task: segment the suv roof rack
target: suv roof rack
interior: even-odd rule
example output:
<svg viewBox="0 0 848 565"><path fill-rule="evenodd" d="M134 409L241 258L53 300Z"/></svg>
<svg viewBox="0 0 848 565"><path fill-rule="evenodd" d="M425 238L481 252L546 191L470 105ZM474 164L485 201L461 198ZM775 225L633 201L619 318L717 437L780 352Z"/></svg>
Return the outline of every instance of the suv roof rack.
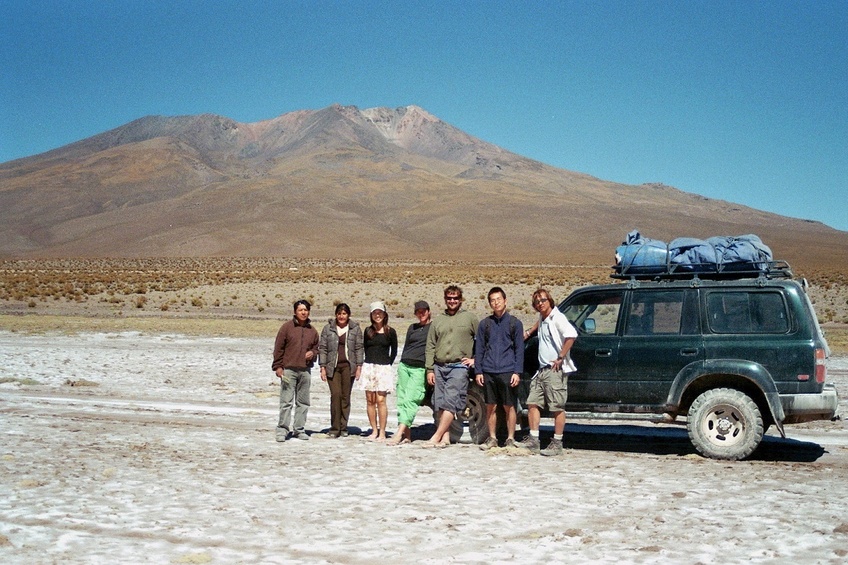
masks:
<svg viewBox="0 0 848 565"><path fill-rule="evenodd" d="M794 276L788 263L779 260L777 261L739 262L720 264L716 263L688 263L684 264L670 263L654 265L623 266L619 264L611 267L616 271L610 275L613 279L627 280L642 280L646 281L703 279L708 280L729 280L755 278L774 279L788 279Z"/></svg>

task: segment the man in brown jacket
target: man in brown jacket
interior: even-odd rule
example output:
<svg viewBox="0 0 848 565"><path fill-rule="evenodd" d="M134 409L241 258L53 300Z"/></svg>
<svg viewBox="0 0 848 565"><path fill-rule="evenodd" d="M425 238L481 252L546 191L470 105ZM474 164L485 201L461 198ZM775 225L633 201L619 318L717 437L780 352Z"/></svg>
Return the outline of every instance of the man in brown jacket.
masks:
<svg viewBox="0 0 848 565"><path fill-rule="evenodd" d="M304 440L310 439L305 430L307 414L310 404L310 396L311 368L318 355L319 334L311 324L309 317L311 305L307 300L298 300L294 305L294 317L282 325L276 337L272 369L281 380L279 418L276 430L276 439L279 443L287 440L291 429L293 438ZM294 421L290 428L292 407L294 404Z"/></svg>

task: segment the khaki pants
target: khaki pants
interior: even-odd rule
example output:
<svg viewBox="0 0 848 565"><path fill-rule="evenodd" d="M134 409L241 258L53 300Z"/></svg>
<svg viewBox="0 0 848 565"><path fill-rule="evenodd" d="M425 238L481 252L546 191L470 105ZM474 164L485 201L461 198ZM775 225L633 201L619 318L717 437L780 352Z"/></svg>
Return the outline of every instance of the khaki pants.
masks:
<svg viewBox="0 0 848 565"><path fill-rule="evenodd" d="M291 369L285 368L281 383L278 428L282 428L288 431L305 431L305 425L310 404L310 392L311 374L309 369ZM292 409L294 409L294 421L290 427Z"/></svg>

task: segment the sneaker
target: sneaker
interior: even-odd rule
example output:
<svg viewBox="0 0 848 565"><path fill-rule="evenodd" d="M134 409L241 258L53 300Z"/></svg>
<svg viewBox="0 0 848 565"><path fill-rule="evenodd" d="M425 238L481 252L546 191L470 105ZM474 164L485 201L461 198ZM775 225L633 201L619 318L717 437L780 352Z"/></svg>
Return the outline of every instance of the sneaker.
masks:
<svg viewBox="0 0 848 565"><path fill-rule="evenodd" d="M512 438L508 438L505 442L504 448L519 448L519 444Z"/></svg>
<svg viewBox="0 0 848 565"><path fill-rule="evenodd" d="M538 438L531 435L529 435L521 442L520 446L524 449L526 449L534 453L540 453L540 443Z"/></svg>
<svg viewBox="0 0 848 565"><path fill-rule="evenodd" d="M498 447L498 440L494 437L490 436L484 443L480 445L480 450L488 450L493 449Z"/></svg>
<svg viewBox="0 0 848 565"><path fill-rule="evenodd" d="M343 438L349 436L349 432L347 430L343 430L339 433L339 437Z"/></svg>
<svg viewBox="0 0 848 565"><path fill-rule="evenodd" d="M285 442L288 438L288 432L289 431L284 428L277 428L276 432L275 433L275 437L277 442Z"/></svg>
<svg viewBox="0 0 848 565"><path fill-rule="evenodd" d="M561 441L552 440L549 444L545 449L540 451L542 456L560 456L563 452L563 446Z"/></svg>
<svg viewBox="0 0 848 565"><path fill-rule="evenodd" d="M299 430L294 432L293 431L292 437L299 440L309 440L310 438L304 430Z"/></svg>

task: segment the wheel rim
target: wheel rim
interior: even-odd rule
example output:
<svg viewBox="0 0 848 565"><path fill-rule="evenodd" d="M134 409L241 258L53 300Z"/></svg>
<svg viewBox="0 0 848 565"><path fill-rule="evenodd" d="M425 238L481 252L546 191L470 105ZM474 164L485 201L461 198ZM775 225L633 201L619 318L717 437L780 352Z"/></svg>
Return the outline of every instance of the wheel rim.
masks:
<svg viewBox="0 0 848 565"><path fill-rule="evenodd" d="M481 430L485 430L487 426L485 412L486 411L482 390L474 385L470 383L466 401L466 406L457 416L450 428L451 440L455 442L460 442L463 433L464 423L467 422L469 434L473 443L480 443L486 438L481 436Z"/></svg>
<svg viewBox="0 0 848 565"><path fill-rule="evenodd" d="M469 394L467 400L467 404L463 414L464 419L468 421L469 425L480 426L485 424L485 406L476 395Z"/></svg>
<svg viewBox="0 0 848 565"><path fill-rule="evenodd" d="M701 431L711 442L717 445L726 446L734 445L744 440L746 425L745 419L737 407L726 404L719 404L712 408L701 423Z"/></svg>

